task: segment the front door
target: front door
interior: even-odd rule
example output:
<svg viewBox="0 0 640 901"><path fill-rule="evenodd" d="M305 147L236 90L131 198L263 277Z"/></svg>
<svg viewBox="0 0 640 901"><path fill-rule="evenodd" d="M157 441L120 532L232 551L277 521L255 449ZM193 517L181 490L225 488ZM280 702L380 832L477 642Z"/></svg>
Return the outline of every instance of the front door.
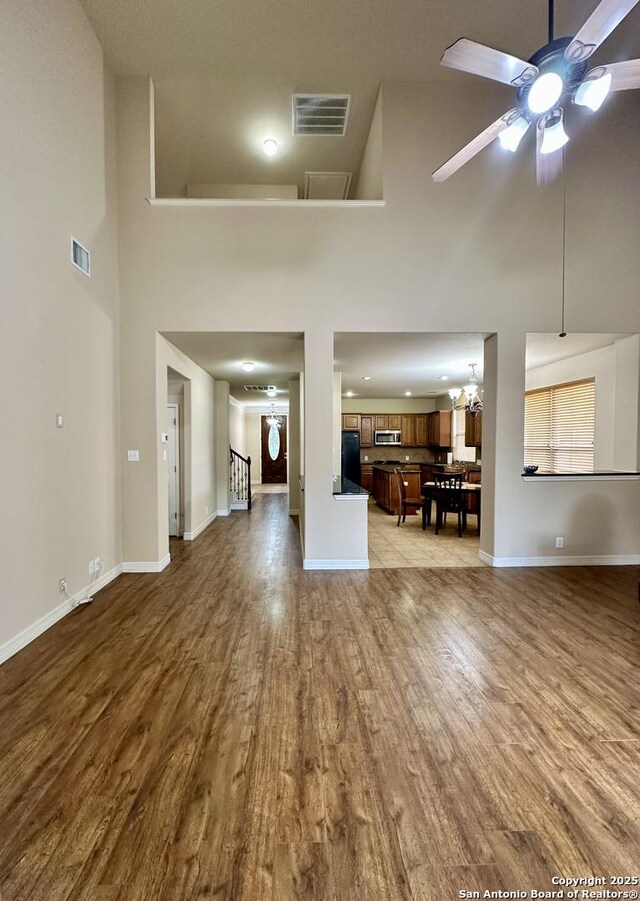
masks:
<svg viewBox="0 0 640 901"><path fill-rule="evenodd" d="M287 483L287 445L286 441L287 421L286 415L277 415L278 425L271 425L267 422L268 416L261 416L261 481L268 484Z"/></svg>

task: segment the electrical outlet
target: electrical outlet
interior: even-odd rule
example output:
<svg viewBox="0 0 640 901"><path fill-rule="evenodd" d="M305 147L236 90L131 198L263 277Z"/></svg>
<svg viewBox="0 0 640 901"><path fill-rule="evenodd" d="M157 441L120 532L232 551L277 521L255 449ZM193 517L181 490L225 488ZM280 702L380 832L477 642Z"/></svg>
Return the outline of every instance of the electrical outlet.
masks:
<svg viewBox="0 0 640 901"><path fill-rule="evenodd" d="M368 457L366 454L364 457L364 462L368 462Z"/></svg>
<svg viewBox="0 0 640 901"><path fill-rule="evenodd" d="M66 591L67 589L67 580L66 578L63 578L59 579L59 592L62 593Z"/></svg>
<svg viewBox="0 0 640 901"><path fill-rule="evenodd" d="M410 459L409 455L405 455L405 461L407 461L407 463Z"/></svg>
<svg viewBox="0 0 640 901"><path fill-rule="evenodd" d="M95 561L91 559L88 566L88 570L90 575L93 575L95 570Z"/></svg>
<svg viewBox="0 0 640 901"><path fill-rule="evenodd" d="M564 540L563 536L557 536L555 540L555 547L558 549L562 549L564 546Z"/></svg>
<svg viewBox="0 0 640 901"><path fill-rule="evenodd" d="M96 575L102 571L102 562L100 558L96 557L94 561L94 571Z"/></svg>

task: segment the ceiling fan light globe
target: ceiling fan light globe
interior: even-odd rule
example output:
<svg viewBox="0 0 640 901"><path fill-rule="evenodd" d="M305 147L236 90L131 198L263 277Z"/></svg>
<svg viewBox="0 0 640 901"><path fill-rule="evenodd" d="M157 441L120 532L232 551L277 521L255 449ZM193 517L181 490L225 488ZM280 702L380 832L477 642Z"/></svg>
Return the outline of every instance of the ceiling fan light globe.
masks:
<svg viewBox="0 0 640 901"><path fill-rule="evenodd" d="M517 150L522 139L526 133L530 124L523 116L519 117L503 131L499 133L498 137L503 149L513 152Z"/></svg>
<svg viewBox="0 0 640 901"><path fill-rule="evenodd" d="M449 389L448 393L452 401L455 401L460 397L461 393L461 389L453 388Z"/></svg>
<svg viewBox="0 0 640 901"><path fill-rule="evenodd" d="M574 102L579 105L589 108L593 112L597 111L601 106L606 98L610 90L612 78L612 74L608 72L597 78L587 79L580 84L576 90L574 97Z"/></svg>
<svg viewBox="0 0 640 901"><path fill-rule="evenodd" d="M549 124L544 126L540 151L541 154L547 154L552 153L560 149L569 142L569 138L564 128L562 115L560 115Z"/></svg>
<svg viewBox="0 0 640 901"><path fill-rule="evenodd" d="M556 72L548 72L539 76L532 84L527 97L527 104L531 112L537 115L547 112L556 105L562 94L564 87L562 79Z"/></svg>

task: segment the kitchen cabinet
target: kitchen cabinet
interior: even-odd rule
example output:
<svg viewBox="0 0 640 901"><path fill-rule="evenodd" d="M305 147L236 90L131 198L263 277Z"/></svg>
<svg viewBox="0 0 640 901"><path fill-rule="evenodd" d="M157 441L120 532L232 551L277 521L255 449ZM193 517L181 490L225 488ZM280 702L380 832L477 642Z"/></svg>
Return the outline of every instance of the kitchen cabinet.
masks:
<svg viewBox="0 0 640 901"><path fill-rule="evenodd" d="M342 414L342 429L348 431L360 431L360 414Z"/></svg>
<svg viewBox="0 0 640 901"><path fill-rule="evenodd" d="M415 447L427 447L427 414L415 414Z"/></svg>
<svg viewBox="0 0 640 901"><path fill-rule="evenodd" d="M465 446L480 448L482 445L482 412L471 414L468 410L465 414Z"/></svg>
<svg viewBox="0 0 640 901"><path fill-rule="evenodd" d="M400 414L388 414L388 428L391 430L401 430L401 422L402 418Z"/></svg>
<svg viewBox="0 0 640 901"><path fill-rule="evenodd" d="M392 466L386 467L373 465L372 493L377 504L389 513L397 516L400 510L400 501L396 479ZM407 496L420 497L420 492L422 480L420 469L413 466L410 470L403 470L403 478L407 485L405 489ZM419 508L409 507L406 512L413 513Z"/></svg>
<svg viewBox="0 0 640 901"><path fill-rule="evenodd" d="M451 426L451 411L435 411L427 415L427 435L428 445L432 447L451 447L452 443Z"/></svg>
<svg viewBox="0 0 640 901"><path fill-rule="evenodd" d="M400 429L401 427L402 443L402 447L413 447L416 445L415 436L415 414L411 414L407 415L402 415Z"/></svg>
<svg viewBox="0 0 640 901"><path fill-rule="evenodd" d="M389 419L388 415L384 414L375 414L375 430L389 430Z"/></svg>
<svg viewBox="0 0 640 901"><path fill-rule="evenodd" d="M373 416L369 415L360 415L360 447L372 447L374 444L374 439Z"/></svg>
<svg viewBox="0 0 640 901"><path fill-rule="evenodd" d="M373 468L372 464L361 464L361 479L360 484L363 489L372 492L373 486Z"/></svg>

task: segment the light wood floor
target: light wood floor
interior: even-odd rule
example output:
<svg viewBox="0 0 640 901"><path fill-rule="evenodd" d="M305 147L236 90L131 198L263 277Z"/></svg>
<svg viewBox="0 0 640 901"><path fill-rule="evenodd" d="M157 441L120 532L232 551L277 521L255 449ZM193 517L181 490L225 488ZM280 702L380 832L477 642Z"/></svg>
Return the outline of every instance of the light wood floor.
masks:
<svg viewBox="0 0 640 901"><path fill-rule="evenodd" d="M453 900L460 891L552 889L549 876L632 875L640 863L640 612L637 568L506 570L452 568L379 570L347 573L301 572L296 528L286 514L287 495L258 496L253 511L217 520L196 542L172 544L173 564L160 575L124 575L98 595L92 607L77 610L0 668L0 895L3 901L185 901L189 899L373 901L400 899Z"/></svg>

